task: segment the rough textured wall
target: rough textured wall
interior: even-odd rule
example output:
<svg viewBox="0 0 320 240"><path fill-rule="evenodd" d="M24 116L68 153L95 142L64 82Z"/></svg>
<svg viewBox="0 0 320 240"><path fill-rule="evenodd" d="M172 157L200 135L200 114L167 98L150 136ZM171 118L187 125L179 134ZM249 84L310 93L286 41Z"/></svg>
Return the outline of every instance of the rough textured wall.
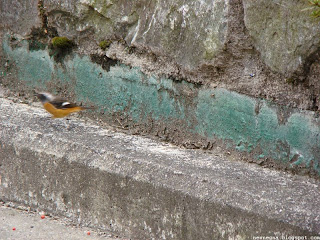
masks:
<svg viewBox="0 0 320 240"><path fill-rule="evenodd" d="M280 166L307 169L319 175L319 122L318 113L320 84L319 79L320 70L318 62L319 22L310 17L310 11L301 11L309 6L306 1L252 1L248 0L210 1L125 1L55 0L23 1L1 1L0 17L2 26L0 33L1 41L1 82L23 93L28 87L51 91L89 103L96 104L99 108L98 115L118 123L121 127L138 129L149 134L154 134L174 143L197 148L211 148L214 143L226 143L236 150L251 153L254 161L261 162L275 161ZM66 50L53 47L51 39L56 36L66 36L75 44ZM102 49L99 45L103 40L107 45Z"/></svg>
<svg viewBox="0 0 320 240"><path fill-rule="evenodd" d="M2 0L0 3L0 29L2 29L1 33L9 31L20 34L21 35L25 35L29 34L32 27L38 27L41 25L41 21L38 17L38 0L30 0L26 1L22 0Z"/></svg>
<svg viewBox="0 0 320 240"><path fill-rule="evenodd" d="M304 68L309 64L310 59L308 59L312 54L318 50L320 41L320 25L318 19L311 18L307 11L303 11L306 7L306 1L301 1L297 0L291 1L280 1L244 0L245 23L250 35L254 41L254 45L261 54L262 60L273 70L284 74L290 77L295 72L298 76L304 74L308 74Z"/></svg>
<svg viewBox="0 0 320 240"><path fill-rule="evenodd" d="M66 0L38 1L34 0L22 1L1 1L1 23L5 30L1 34L8 30L23 36L32 33L33 37L40 35L37 31L31 31L31 28L48 29L47 34L54 34L56 30L60 36L67 36L77 43L76 51L80 53L106 55L130 65L142 67L144 72L160 74L197 83L222 87L249 95L269 99L283 105L316 111L319 106L318 94L320 86L314 77L320 73L316 63L319 59L318 52L320 25L318 20L310 17L310 11L301 11L309 6L305 0L285 1L222 0L210 1L138 1ZM101 40L109 40L114 43L103 52L98 45Z"/></svg>
<svg viewBox="0 0 320 240"><path fill-rule="evenodd" d="M225 1L221 0L215 1L191 1L189 4L184 1L174 1L170 0L162 1L142 1L138 0L130 1L101 1L87 0L76 1L70 0L61 5L61 1L49 1L45 2L48 12L49 19L53 26L57 26L60 34L72 37L78 36L87 31L94 32L93 39L96 42L105 38L123 38L127 44L149 49L155 53L168 56L187 69L193 70L206 60L212 60L219 52L223 51L228 32L228 12L229 4Z"/></svg>
<svg viewBox="0 0 320 240"><path fill-rule="evenodd" d="M64 1L44 1L48 17L49 25L56 27L60 35L71 37L78 42L82 52L89 53L96 52L103 54L98 48L98 43L105 39L125 39L125 45L131 47L131 51L119 54L118 48L114 54L115 45L105 52L108 56L122 60L131 65L146 65L144 70L160 73L193 82L219 85L238 92L273 100L281 104L313 110L317 110L319 103L316 95L320 87L311 77L318 74L318 69L312 65L318 58L317 53L319 42L319 21L310 17L309 11L300 11L308 6L306 1L298 0L290 2L284 1L243 1L238 0L200 1L93 1L85 0L77 1L68 0ZM148 56L147 62L137 63L131 55Z"/></svg>

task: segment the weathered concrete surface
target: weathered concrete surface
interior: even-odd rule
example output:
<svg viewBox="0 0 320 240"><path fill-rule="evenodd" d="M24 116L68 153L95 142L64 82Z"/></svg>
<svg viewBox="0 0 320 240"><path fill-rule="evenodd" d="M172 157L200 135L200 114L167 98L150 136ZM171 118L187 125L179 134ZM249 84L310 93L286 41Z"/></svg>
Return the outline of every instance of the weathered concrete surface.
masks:
<svg viewBox="0 0 320 240"><path fill-rule="evenodd" d="M0 203L0 218L1 222L0 227L0 240L19 240L28 239L39 240L43 239L58 240L84 240L88 239L93 240L122 240L116 236L111 238L109 234L105 234L99 233L89 228L85 228L73 226L71 224L68 220L50 216L46 216L42 219L40 214L25 210L19 206L15 208L8 207Z"/></svg>
<svg viewBox="0 0 320 240"><path fill-rule="evenodd" d="M309 235L320 234L319 214L320 210L319 182L311 179L291 175L236 161L228 161L217 156L213 152L209 154L193 150L187 150L141 137L118 133L81 120L51 119L43 109L0 98L0 171L1 179L0 198L4 200L16 201L47 212L66 216L83 225L93 226L122 233L132 238L145 239L250 239L254 236Z"/></svg>

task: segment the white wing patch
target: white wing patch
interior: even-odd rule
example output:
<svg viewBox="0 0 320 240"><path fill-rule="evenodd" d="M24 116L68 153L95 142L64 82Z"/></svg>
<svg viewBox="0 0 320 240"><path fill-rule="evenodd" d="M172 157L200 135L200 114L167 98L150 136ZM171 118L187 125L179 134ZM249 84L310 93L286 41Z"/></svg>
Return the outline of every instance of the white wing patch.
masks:
<svg viewBox="0 0 320 240"><path fill-rule="evenodd" d="M64 102L60 105L63 106L70 105L70 102Z"/></svg>

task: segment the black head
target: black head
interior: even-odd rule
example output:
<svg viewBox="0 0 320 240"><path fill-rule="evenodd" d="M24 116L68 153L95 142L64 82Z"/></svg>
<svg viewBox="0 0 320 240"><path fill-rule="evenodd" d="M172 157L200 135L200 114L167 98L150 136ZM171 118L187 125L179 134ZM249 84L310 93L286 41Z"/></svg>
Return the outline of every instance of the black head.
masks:
<svg viewBox="0 0 320 240"><path fill-rule="evenodd" d="M41 93L37 94L37 96L42 103L48 102L52 100L53 98L53 96L51 94L47 93Z"/></svg>

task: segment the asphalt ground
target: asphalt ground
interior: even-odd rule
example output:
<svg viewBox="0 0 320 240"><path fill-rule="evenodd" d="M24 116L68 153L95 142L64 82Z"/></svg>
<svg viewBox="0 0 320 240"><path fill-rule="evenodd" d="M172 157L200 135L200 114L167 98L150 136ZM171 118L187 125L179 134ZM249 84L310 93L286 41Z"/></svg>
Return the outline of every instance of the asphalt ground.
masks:
<svg viewBox="0 0 320 240"><path fill-rule="evenodd" d="M0 240L42 240L46 239L51 240L113 240L127 240L127 238L121 238L111 233L101 232L85 227L76 226L66 218L57 217L53 216L49 216L42 212L31 212L28 208L20 206L15 206L18 208L8 207L13 204L0 203Z"/></svg>

